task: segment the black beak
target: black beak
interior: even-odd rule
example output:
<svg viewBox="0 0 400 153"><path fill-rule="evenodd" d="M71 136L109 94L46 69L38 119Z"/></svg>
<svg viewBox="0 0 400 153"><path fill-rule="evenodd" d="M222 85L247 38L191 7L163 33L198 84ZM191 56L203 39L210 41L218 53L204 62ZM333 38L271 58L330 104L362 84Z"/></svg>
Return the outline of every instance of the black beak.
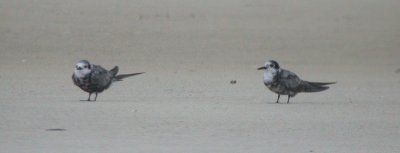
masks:
<svg viewBox="0 0 400 153"><path fill-rule="evenodd" d="M265 70L267 68L264 66L257 69L258 70Z"/></svg>
<svg viewBox="0 0 400 153"><path fill-rule="evenodd" d="M82 70L82 68L81 67L77 67L77 70Z"/></svg>

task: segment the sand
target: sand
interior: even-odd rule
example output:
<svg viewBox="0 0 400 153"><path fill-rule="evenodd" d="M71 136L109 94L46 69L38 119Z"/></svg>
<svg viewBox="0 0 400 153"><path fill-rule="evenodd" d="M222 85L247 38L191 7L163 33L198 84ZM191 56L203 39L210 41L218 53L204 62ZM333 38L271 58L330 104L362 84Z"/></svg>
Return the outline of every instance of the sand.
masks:
<svg viewBox="0 0 400 153"><path fill-rule="evenodd" d="M185 1L171 0L167 1L143 0L126 1L92 0L69 1L53 0L29 1L0 1L0 152L31 153L61 153L116 152L120 153L143 152L200 152L230 153L235 152L357 152L361 153L400 152L400 75L397 71L400 67L400 1L350 0L323 1L239 0L204 1L190 0ZM275 59L285 68L293 71L307 81L334 81L338 82L325 92L310 94L299 94L288 104L274 104L277 95L269 91L262 83L262 72L255 70L270 59ZM75 63L81 59L87 59L108 69L118 64L121 73L142 72L146 73L114 84L110 89L99 95L97 102L80 102L88 95L73 85L71 77ZM231 80L236 80L237 84L230 84ZM287 97L281 97L284 103Z"/></svg>

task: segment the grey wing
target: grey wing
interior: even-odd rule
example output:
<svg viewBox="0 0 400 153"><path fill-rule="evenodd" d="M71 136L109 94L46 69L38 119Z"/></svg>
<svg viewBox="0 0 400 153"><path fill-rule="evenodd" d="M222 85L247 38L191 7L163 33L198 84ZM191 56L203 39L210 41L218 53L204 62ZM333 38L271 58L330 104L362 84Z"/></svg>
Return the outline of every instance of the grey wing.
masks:
<svg viewBox="0 0 400 153"><path fill-rule="evenodd" d="M73 83L77 86L79 86L79 85L74 74L72 76Z"/></svg>
<svg viewBox="0 0 400 153"><path fill-rule="evenodd" d="M111 83L112 79L112 78L109 74L107 70L102 67L98 65L93 65L93 67L91 77L91 84L97 89L95 90L101 91L108 88Z"/></svg>
<svg viewBox="0 0 400 153"><path fill-rule="evenodd" d="M297 92L303 90L301 89L302 87L303 81L294 73L287 70L284 70L282 69L280 77L280 84L284 86L286 89L287 90L291 91L295 91Z"/></svg>

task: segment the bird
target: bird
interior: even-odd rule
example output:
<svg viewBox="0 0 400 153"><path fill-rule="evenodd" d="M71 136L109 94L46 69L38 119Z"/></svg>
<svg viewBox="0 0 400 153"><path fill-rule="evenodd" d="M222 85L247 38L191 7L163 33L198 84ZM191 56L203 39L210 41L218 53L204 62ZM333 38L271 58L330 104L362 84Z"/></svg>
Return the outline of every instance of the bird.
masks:
<svg viewBox="0 0 400 153"><path fill-rule="evenodd" d="M94 92L95 96L94 101L96 101L98 93L100 93L109 88L112 83L116 81L122 81L122 79L132 76L142 74L145 72L126 74L121 74L117 75L119 70L118 66L116 66L112 69L108 71L101 66L99 65L92 64L87 60L81 60L76 63L72 77L73 83L81 89L86 92L89 93L88 99L86 100L81 100L84 101L91 101L91 96Z"/></svg>
<svg viewBox="0 0 400 153"><path fill-rule="evenodd" d="M279 64L274 60L268 60L264 66L258 68L258 70L264 70L264 75L263 80L266 87L270 90L278 95L276 103L280 103L279 102L280 95L288 95L287 103L289 103L290 98L295 96L301 92L320 92L330 88L326 85L334 84L337 82L314 82L306 81L301 79L294 73L288 70L281 68Z"/></svg>

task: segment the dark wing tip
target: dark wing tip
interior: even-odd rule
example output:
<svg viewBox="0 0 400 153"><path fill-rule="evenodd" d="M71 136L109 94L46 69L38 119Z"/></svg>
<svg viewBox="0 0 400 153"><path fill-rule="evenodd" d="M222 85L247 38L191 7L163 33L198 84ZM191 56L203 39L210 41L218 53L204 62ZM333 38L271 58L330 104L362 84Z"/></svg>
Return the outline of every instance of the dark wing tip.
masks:
<svg viewBox="0 0 400 153"><path fill-rule="evenodd" d="M329 89L329 88L328 86L324 86L312 84L306 83L308 84L304 84L304 92L319 92Z"/></svg>
<svg viewBox="0 0 400 153"><path fill-rule="evenodd" d="M306 81L309 82L307 83L318 86L323 86L332 84L336 84L338 82L310 82Z"/></svg>
<svg viewBox="0 0 400 153"><path fill-rule="evenodd" d="M122 81L122 79L133 76L145 73L146 72L140 72L138 73L125 74L121 74L114 77L115 80L118 81Z"/></svg>

